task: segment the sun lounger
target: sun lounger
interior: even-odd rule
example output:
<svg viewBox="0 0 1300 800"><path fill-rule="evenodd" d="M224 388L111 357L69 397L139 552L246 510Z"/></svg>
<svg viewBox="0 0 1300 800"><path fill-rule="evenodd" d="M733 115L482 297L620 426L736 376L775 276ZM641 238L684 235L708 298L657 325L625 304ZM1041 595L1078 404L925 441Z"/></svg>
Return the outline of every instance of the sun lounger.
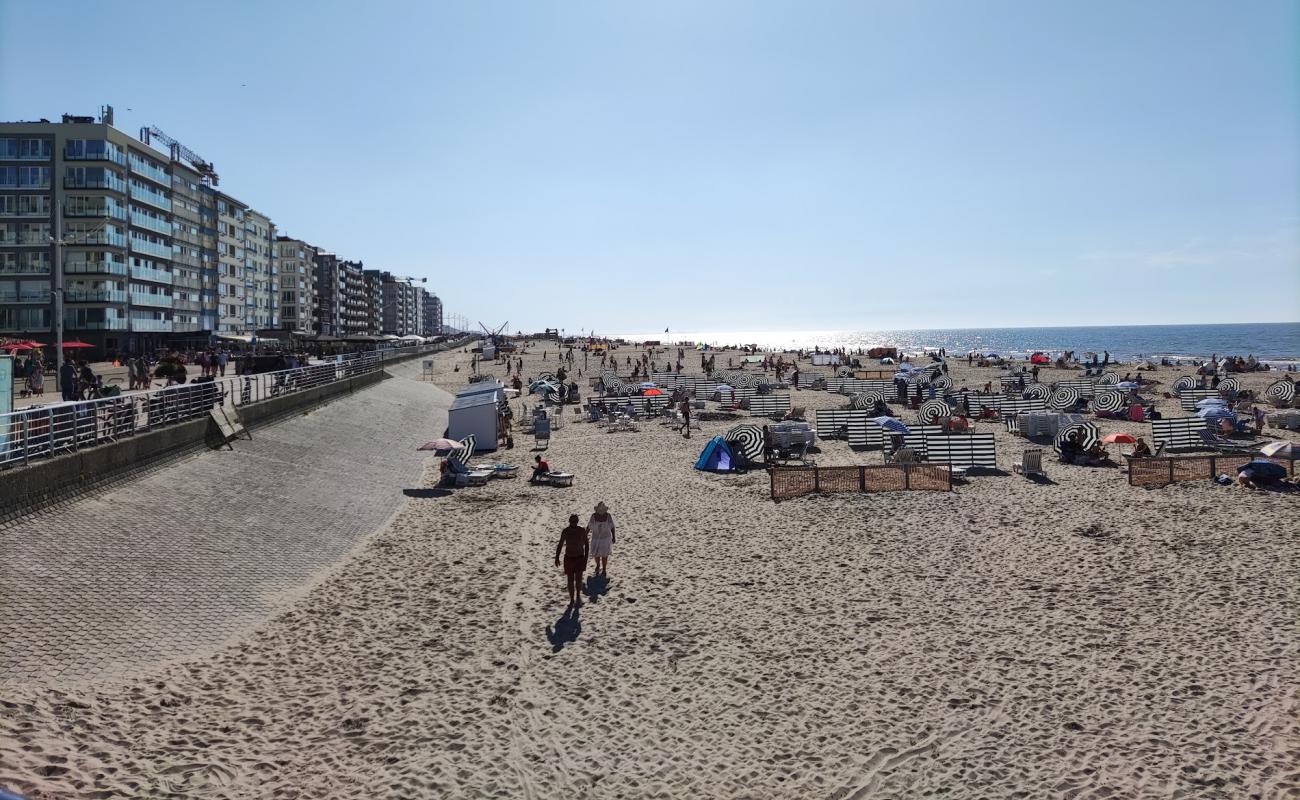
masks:
<svg viewBox="0 0 1300 800"><path fill-rule="evenodd" d="M1207 428L1198 432L1203 446L1212 449L1227 452L1249 452L1257 449L1258 445L1254 443L1240 442L1224 438Z"/></svg>
<svg viewBox="0 0 1300 800"><path fill-rule="evenodd" d="M1022 455L1022 462L1013 466L1014 471L1027 477L1047 477L1042 465L1043 450L1040 448L1031 448L1025 450Z"/></svg>

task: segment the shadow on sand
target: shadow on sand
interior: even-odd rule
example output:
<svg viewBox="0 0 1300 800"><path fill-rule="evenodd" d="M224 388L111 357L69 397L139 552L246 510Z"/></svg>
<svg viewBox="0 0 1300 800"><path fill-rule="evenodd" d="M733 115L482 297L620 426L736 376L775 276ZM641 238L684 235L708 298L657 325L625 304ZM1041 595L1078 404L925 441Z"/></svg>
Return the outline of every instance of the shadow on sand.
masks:
<svg viewBox="0 0 1300 800"><path fill-rule="evenodd" d="M598 602L600 597L608 593L610 581L607 576L595 574L590 574L587 578L583 591L592 603Z"/></svg>
<svg viewBox="0 0 1300 800"><path fill-rule="evenodd" d="M560 652L566 644L577 640L581 632L580 609L570 606L553 625L547 625L546 634L554 652Z"/></svg>
<svg viewBox="0 0 1300 800"><path fill-rule="evenodd" d="M403 494L408 497L415 498L437 498L449 496L451 493L448 489L432 488L426 488L412 489L408 488L403 490Z"/></svg>

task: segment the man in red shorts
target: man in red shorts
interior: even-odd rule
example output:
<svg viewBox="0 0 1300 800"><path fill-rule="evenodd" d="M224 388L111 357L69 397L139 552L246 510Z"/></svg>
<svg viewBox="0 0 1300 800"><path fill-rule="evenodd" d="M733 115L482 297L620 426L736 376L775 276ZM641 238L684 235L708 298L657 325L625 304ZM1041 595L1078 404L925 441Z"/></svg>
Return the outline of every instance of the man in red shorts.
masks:
<svg viewBox="0 0 1300 800"><path fill-rule="evenodd" d="M563 568L566 575L570 607L578 607L582 605L580 598L584 572L588 559L588 541L586 529L579 525L579 517L571 514L568 526L562 532L556 549L555 560L556 567L561 567L561 552L564 551Z"/></svg>

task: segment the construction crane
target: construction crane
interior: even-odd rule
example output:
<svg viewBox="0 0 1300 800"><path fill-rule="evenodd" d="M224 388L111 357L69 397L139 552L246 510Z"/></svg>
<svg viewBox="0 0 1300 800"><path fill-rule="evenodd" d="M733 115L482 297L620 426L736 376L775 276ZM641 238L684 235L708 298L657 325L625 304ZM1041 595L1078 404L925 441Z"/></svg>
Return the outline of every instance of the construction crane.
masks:
<svg viewBox="0 0 1300 800"><path fill-rule="evenodd" d="M172 138L156 127L152 126L141 127L139 139L146 145L150 145L152 137L158 139L168 146L172 160L178 161L183 160L187 161L201 174L209 179L214 187L219 184L219 179L213 164L202 158L179 142Z"/></svg>

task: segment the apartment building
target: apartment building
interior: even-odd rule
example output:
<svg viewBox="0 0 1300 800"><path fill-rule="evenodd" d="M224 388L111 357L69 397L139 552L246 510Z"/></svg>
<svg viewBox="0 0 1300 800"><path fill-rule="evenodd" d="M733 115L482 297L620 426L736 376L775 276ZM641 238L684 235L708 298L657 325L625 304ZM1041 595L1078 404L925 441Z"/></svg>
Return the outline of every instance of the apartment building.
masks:
<svg viewBox="0 0 1300 800"><path fill-rule="evenodd" d="M217 240L215 195L208 176L173 155L171 162L173 226L173 328L176 343L203 346L217 329Z"/></svg>
<svg viewBox="0 0 1300 800"><path fill-rule="evenodd" d="M422 308L421 323L422 328L420 334L424 336L437 336L443 334L443 308L441 300L437 295L421 289L424 293L421 299Z"/></svg>
<svg viewBox="0 0 1300 800"><path fill-rule="evenodd" d="M111 110L99 118L64 115L61 121L0 123L0 335L22 335L45 342L53 341L54 283L64 279L64 328L68 335L98 346L105 355L145 351L162 346L174 329L172 187L169 156L112 128ZM53 265L53 238L58 236L62 265Z"/></svg>
<svg viewBox="0 0 1300 800"><path fill-rule="evenodd" d="M290 237L277 237L273 220L217 187L213 166L155 128L142 128L140 141L114 128L111 107L99 117L64 115L60 121L0 122L0 334L52 343L61 284L64 335L95 345L91 358L106 358L176 346L201 346L217 335L246 336L277 328L338 337L389 332L434 334L442 330L441 301L391 276Z"/></svg>
<svg viewBox="0 0 1300 800"><path fill-rule="evenodd" d="M277 236L275 246L279 275L279 327L284 330L295 331L305 335L319 333L318 310L319 297L317 267L317 248L304 241L285 236Z"/></svg>
<svg viewBox="0 0 1300 800"><path fill-rule="evenodd" d="M275 237L274 226L269 217L252 209L247 209L244 220L244 259L245 313L244 333L253 334L260 330L275 329L279 328L278 299L278 262L276 258L274 244Z"/></svg>
<svg viewBox="0 0 1300 800"><path fill-rule="evenodd" d="M368 305L365 294L364 264L359 261L340 261L339 266L343 305L343 336L365 335L369 333L370 326L367 316Z"/></svg>
<svg viewBox="0 0 1300 800"><path fill-rule="evenodd" d="M380 335L383 323L384 313L383 271L378 270L363 270L363 295L365 303L365 314L366 328L364 333L368 335Z"/></svg>
<svg viewBox="0 0 1300 800"><path fill-rule="evenodd" d="M385 271L382 275L383 284L382 333L403 336L412 334L420 335L422 310L421 299L422 287L417 287L410 282L397 279Z"/></svg>

